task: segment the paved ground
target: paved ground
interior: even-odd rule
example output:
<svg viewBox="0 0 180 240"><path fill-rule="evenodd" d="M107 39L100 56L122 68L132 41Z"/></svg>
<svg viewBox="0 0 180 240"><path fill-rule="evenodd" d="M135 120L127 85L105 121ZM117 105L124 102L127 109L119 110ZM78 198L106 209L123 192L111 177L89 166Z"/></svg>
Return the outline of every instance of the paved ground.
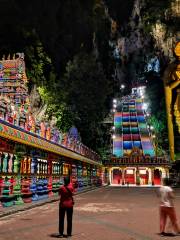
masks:
<svg viewBox="0 0 180 240"><path fill-rule="evenodd" d="M74 208L73 233L72 240L152 240L162 239L158 234L159 229L158 208L158 200L155 194L156 189L148 188L130 188L108 187L107 188L103 188L75 196L76 203ZM0 219L0 240L54 240L52 234L57 233L58 219L58 202L54 202L29 210L5 217ZM179 220L180 218L180 190L176 190L176 207ZM172 227L168 226L168 231L170 231ZM170 239L168 237L163 237L163 239ZM174 239L179 239L179 237L174 237Z"/></svg>

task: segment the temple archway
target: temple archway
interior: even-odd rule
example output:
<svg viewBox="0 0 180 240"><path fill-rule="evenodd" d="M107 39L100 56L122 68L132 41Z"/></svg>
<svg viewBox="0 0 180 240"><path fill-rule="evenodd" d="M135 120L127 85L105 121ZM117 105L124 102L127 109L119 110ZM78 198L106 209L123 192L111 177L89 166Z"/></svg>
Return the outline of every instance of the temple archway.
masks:
<svg viewBox="0 0 180 240"><path fill-rule="evenodd" d="M118 169L113 169L112 174L113 174L112 179L112 184L120 184L122 180L122 172Z"/></svg>
<svg viewBox="0 0 180 240"><path fill-rule="evenodd" d="M141 185L147 185L148 184L149 174L147 169L139 169L140 184Z"/></svg>
<svg viewBox="0 0 180 240"><path fill-rule="evenodd" d="M154 185L161 185L161 176L162 174L160 170L159 169L155 169L154 172Z"/></svg>
<svg viewBox="0 0 180 240"><path fill-rule="evenodd" d="M135 173L133 168L128 168L125 170L124 179L125 184L135 184L135 174L134 176Z"/></svg>

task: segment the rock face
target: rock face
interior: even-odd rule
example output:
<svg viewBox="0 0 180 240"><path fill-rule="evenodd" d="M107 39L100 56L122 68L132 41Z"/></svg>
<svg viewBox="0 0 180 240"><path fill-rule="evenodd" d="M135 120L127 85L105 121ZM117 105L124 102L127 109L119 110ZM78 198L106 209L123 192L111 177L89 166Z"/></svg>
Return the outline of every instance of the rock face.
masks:
<svg viewBox="0 0 180 240"><path fill-rule="evenodd" d="M46 119L46 115L47 105L42 101L36 85L34 85L31 91L30 96L31 109L33 114L36 119L40 121L44 119L45 117Z"/></svg>
<svg viewBox="0 0 180 240"><path fill-rule="evenodd" d="M112 29L113 29L111 43L114 47L116 61L115 78L119 80L119 85L128 81L127 76L131 81L132 85L133 85L140 81L142 73L146 68L149 61L153 58L157 57L161 64L161 69L170 61L174 60L173 51L175 44L180 37L180 33L178 25L180 22L180 0L167 0L166 3L162 1L161 5L157 4L158 1L150 0L134 0L132 11L129 16L129 20L122 24L117 19L113 19L112 23L113 25ZM122 13L120 8L114 10L117 14L112 14L112 8L110 15L114 16L123 14ZM115 35L114 29L118 29ZM114 26L120 26L118 27L114 28ZM164 8L161 10L162 5Z"/></svg>
<svg viewBox="0 0 180 240"><path fill-rule="evenodd" d="M119 54L119 60L117 57L116 60L115 77L118 81L119 87L120 89L121 84L129 85L129 78L133 87L137 82L140 77L141 73L143 70L142 62L144 62L145 54L145 49L148 49L148 44L150 44L150 39L146 37L143 28L142 19L141 15L142 1L136 0L133 7L131 14L129 17L129 21L120 26L117 34L117 38L112 40L116 50Z"/></svg>
<svg viewBox="0 0 180 240"><path fill-rule="evenodd" d="M176 44L180 39L180 0L168 0L164 1L150 0L134 0L132 8L127 21L122 22L118 19L117 15L123 15L121 7L117 8L111 8L109 13L112 18L112 38L110 42L113 49L113 55L115 62L114 79L117 85L117 90L122 95L121 85L124 84L129 88L146 83L147 81L147 72L153 72L150 79L156 82L155 88L163 89L162 80L163 73L169 63L175 61L174 53L173 50ZM175 132L176 142L178 142L179 134L175 125ZM108 1L105 2L108 6Z"/></svg>
<svg viewBox="0 0 180 240"><path fill-rule="evenodd" d="M155 41L155 45L160 49L163 51L165 56L172 60L173 59L173 55L172 48L174 48L174 46L178 39L180 39L180 31L176 30L175 30L166 24L161 22L162 21L157 21L154 25L152 29L152 33L151 33ZM180 19L180 1L178 0L173 0L175 1L171 1L170 7L165 11L164 16L164 17L167 22L175 20L174 21L175 23L176 19Z"/></svg>

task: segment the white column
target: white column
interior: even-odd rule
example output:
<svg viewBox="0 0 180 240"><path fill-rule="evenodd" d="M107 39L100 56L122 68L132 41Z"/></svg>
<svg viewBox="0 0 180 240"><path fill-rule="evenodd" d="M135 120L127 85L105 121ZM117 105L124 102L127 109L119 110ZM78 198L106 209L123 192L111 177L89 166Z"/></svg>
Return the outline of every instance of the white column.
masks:
<svg viewBox="0 0 180 240"><path fill-rule="evenodd" d="M137 169L135 167L134 169L134 182L136 185L136 173Z"/></svg>
<svg viewBox="0 0 180 240"><path fill-rule="evenodd" d="M161 179L161 184L163 184L163 179L167 177L167 174L166 169L163 168L161 171L162 172Z"/></svg>
<svg viewBox="0 0 180 240"><path fill-rule="evenodd" d="M109 181L111 185L112 183L112 169L110 167L109 172Z"/></svg>
<svg viewBox="0 0 180 240"><path fill-rule="evenodd" d="M152 172L150 168L148 171L149 178L148 176L148 184L151 185L152 185Z"/></svg>
<svg viewBox="0 0 180 240"><path fill-rule="evenodd" d="M104 186L105 182L105 169L104 166L101 170L101 177L102 183Z"/></svg>
<svg viewBox="0 0 180 240"><path fill-rule="evenodd" d="M166 178L166 172L164 168L161 170L162 174L161 176L162 180L164 178Z"/></svg>
<svg viewBox="0 0 180 240"><path fill-rule="evenodd" d="M111 185L111 169L109 169L109 182Z"/></svg>
<svg viewBox="0 0 180 240"><path fill-rule="evenodd" d="M169 169L166 169L166 177L169 178Z"/></svg>

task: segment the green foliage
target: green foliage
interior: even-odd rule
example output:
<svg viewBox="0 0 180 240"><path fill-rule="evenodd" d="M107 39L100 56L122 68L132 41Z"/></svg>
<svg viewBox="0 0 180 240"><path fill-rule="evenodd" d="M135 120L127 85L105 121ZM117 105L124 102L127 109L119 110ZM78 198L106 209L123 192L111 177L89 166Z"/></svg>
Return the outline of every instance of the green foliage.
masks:
<svg viewBox="0 0 180 240"><path fill-rule="evenodd" d="M151 117L149 117L148 122L148 124L154 128L153 131L156 137L154 141L158 155L162 155L163 151L162 149L167 150L168 150L168 141L166 113L164 92L164 88L162 80L158 77L152 73L151 73L147 76L148 82L146 91L146 95L145 102L146 100L149 104L149 108L151 113Z"/></svg>
<svg viewBox="0 0 180 240"><path fill-rule="evenodd" d="M26 55L27 71L27 75L30 80L30 86L34 84L38 86L48 86L49 79L50 75L53 70L53 68L51 60L45 51L43 46L39 39L37 34L35 31L29 32L24 31L24 38L26 39L27 43L24 50ZM51 86L53 85L52 78L52 74L51 77Z"/></svg>
<svg viewBox="0 0 180 240"><path fill-rule="evenodd" d="M95 41L98 52L98 57L99 61L103 64L105 72L108 72L109 56L109 50L110 52L109 46L110 32L111 28L111 24L106 13L105 5L104 5L103 1L99 0L100 1L95 1L95 3L93 9L93 19L92 19L95 36Z"/></svg>
<svg viewBox="0 0 180 240"><path fill-rule="evenodd" d="M111 78L112 72L111 61L109 57L109 48L108 43L110 32L110 22L106 14L104 5L102 0L92 0L84 1L80 0L74 1L70 0L62 1L56 0L50 1L46 0L32 1L26 2L22 0L11 0L7 2L5 0L1 6L2 18L3 19L0 23L1 30L0 47L1 55L17 52L25 52L26 71L29 81L28 86L30 91L34 84L37 86L43 102L47 104L47 114L50 118L54 115L57 119L57 125L63 131L67 131L73 124L77 126L81 133L84 143L96 149L100 148L104 143L104 134L106 130L101 127L101 122L107 111L108 96L112 93L109 81ZM96 51L96 59L91 53Z"/></svg>
<svg viewBox="0 0 180 240"><path fill-rule="evenodd" d="M70 107L76 112L78 117L75 121L75 124L80 131L83 141L90 146L95 147L97 140L96 136L99 136L98 128L99 128L101 122L107 111L105 104L108 94L111 93L111 89L109 87L109 82L106 78L104 74L103 69L101 65L92 54L80 53L74 57L73 61L71 61L67 64L66 73L64 77L64 89L67 95L67 102Z"/></svg>
<svg viewBox="0 0 180 240"><path fill-rule="evenodd" d="M67 132L72 126L74 122L75 114L75 113L70 110L66 105L65 103L60 104L60 103L58 104L49 104L47 111L47 114L50 116L55 116L57 120L57 122L56 124L59 129L61 129L62 132Z"/></svg>
<svg viewBox="0 0 180 240"><path fill-rule="evenodd" d="M164 150L163 150L165 146L165 137L167 138L166 126L165 126L163 121L162 116L160 116L152 115L148 120L149 125L152 126L153 126L153 134L155 134L155 138L153 138L154 145L155 147L156 155L158 156L162 156L164 154Z"/></svg>
<svg viewBox="0 0 180 240"><path fill-rule="evenodd" d="M173 14L171 11L171 5L173 1L174 0L165 0L167 1L161 0L157 0L159 1L153 0L147 0L144 2L144 6L142 9L141 13L143 21L143 28L145 32L149 34L150 31L152 31L152 28L156 22L160 22L166 25L166 37L169 37L170 35L171 34L176 33L179 29L180 20L179 17L173 15Z"/></svg>
<svg viewBox="0 0 180 240"><path fill-rule="evenodd" d="M180 153L176 153L175 156L175 160L180 160ZM180 164L179 167L180 169Z"/></svg>
<svg viewBox="0 0 180 240"><path fill-rule="evenodd" d="M48 88L42 87L39 86L38 89L38 91L43 101L49 102L47 103L53 102L53 97L49 91L46 89Z"/></svg>
<svg viewBox="0 0 180 240"><path fill-rule="evenodd" d="M38 90L40 95L42 99L47 105L47 109L46 113L50 120L52 117L56 117L56 123L58 128L61 129L62 132L67 132L73 124L76 117L76 113L72 111L73 110L69 107L67 105L64 98L63 91L57 91L55 88L54 91L50 91L47 87L38 87Z"/></svg>
<svg viewBox="0 0 180 240"><path fill-rule="evenodd" d="M111 156L111 155L107 147L107 146L103 147L102 147L97 150L97 151L100 155L102 160L107 161L105 160L110 160Z"/></svg>
<svg viewBox="0 0 180 240"><path fill-rule="evenodd" d="M141 14L142 14L144 23L149 25L156 23L158 21L164 21L165 17L165 11L169 8L172 1L170 0L151 0L146 0L144 3Z"/></svg>

